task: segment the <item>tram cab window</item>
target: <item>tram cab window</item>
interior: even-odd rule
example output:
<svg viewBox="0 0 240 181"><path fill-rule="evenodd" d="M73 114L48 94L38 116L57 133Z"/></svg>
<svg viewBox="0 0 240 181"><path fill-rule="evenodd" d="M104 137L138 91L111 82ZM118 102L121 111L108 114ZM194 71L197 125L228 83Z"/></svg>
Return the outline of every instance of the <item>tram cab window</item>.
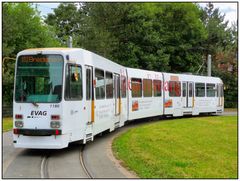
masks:
<svg viewBox="0 0 240 181"><path fill-rule="evenodd" d="M42 103L56 103L61 101L62 97L63 70L63 57L60 55L53 55L49 54L47 55L41 54L43 55L24 55L19 57L17 61L16 79L15 90L15 102L26 102L31 103L29 102Z"/></svg>
<svg viewBox="0 0 240 181"><path fill-rule="evenodd" d="M196 97L205 97L205 83L195 83L195 93Z"/></svg>
<svg viewBox="0 0 240 181"><path fill-rule="evenodd" d="M113 77L112 73L108 72L106 72L106 98L113 98Z"/></svg>
<svg viewBox="0 0 240 181"><path fill-rule="evenodd" d="M77 65L69 64L67 65L66 74L66 78L65 95L65 99L68 100L81 100L82 98L82 71L81 66Z"/></svg>
<svg viewBox="0 0 240 181"><path fill-rule="evenodd" d="M216 92L215 85L216 84L207 84L207 97L215 97Z"/></svg>
<svg viewBox="0 0 240 181"><path fill-rule="evenodd" d="M169 81L169 96L172 97L180 97L181 95L181 83L178 81Z"/></svg>
<svg viewBox="0 0 240 181"><path fill-rule="evenodd" d="M105 99L105 82L104 75L104 71L99 69L95 69L96 85L96 99Z"/></svg>
<svg viewBox="0 0 240 181"><path fill-rule="evenodd" d="M132 78L131 81L132 97L142 97L142 79L134 78Z"/></svg>

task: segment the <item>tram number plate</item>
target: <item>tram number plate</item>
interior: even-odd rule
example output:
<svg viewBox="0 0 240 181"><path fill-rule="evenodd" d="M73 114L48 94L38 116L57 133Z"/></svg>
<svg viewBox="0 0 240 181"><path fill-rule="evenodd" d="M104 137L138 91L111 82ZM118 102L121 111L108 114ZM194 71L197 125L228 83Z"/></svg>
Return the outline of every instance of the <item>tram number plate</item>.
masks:
<svg viewBox="0 0 240 181"><path fill-rule="evenodd" d="M61 106L58 104L52 104L51 103L50 108L59 108Z"/></svg>

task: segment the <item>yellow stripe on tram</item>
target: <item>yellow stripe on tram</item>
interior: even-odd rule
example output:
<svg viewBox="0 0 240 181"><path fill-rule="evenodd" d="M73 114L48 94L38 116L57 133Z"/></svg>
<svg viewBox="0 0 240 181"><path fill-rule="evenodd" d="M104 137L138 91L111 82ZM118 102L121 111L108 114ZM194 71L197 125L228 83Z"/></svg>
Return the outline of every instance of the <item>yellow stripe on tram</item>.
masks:
<svg viewBox="0 0 240 181"><path fill-rule="evenodd" d="M119 98L119 114L121 114L121 98Z"/></svg>
<svg viewBox="0 0 240 181"><path fill-rule="evenodd" d="M92 100L91 105L91 122L94 122L95 120L94 107L95 109L94 100Z"/></svg>

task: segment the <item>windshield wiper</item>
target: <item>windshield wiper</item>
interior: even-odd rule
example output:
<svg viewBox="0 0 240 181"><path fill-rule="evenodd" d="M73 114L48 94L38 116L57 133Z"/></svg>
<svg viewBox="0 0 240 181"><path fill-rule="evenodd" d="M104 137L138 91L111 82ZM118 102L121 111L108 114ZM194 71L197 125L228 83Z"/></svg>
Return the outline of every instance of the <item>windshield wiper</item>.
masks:
<svg viewBox="0 0 240 181"><path fill-rule="evenodd" d="M36 107L40 106L35 102L30 102Z"/></svg>

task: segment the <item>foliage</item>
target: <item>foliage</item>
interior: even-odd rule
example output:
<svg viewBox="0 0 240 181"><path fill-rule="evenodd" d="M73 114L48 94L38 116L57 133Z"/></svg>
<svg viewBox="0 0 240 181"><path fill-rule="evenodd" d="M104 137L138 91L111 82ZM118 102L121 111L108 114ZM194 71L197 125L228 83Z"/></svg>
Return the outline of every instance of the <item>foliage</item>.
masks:
<svg viewBox="0 0 240 181"><path fill-rule="evenodd" d="M215 116L213 117L184 118L168 121L160 121L133 128L116 138L113 143L113 150L118 158L122 160L124 165L135 172L141 178L238 178L237 163L238 163L237 128L237 116Z"/></svg>
<svg viewBox="0 0 240 181"><path fill-rule="evenodd" d="M192 51L192 48L200 46L201 40L205 38L205 30L200 19L200 11L196 5L189 3L82 3L79 9L73 9L69 10L69 14L77 14L75 19L71 16L64 16L64 7L75 6L71 4L60 5L53 13L48 15L46 22L63 32L67 31L68 26L60 26L60 22L67 22L74 25L76 21L83 23L79 27L79 34L77 38L73 27L73 34L76 38L75 40L77 45L97 53L113 60L123 65L138 68L143 68L151 70L179 72L188 71L193 72L197 62L201 59L201 54ZM63 40L62 36L58 37ZM62 12L60 15L58 12Z"/></svg>
<svg viewBox="0 0 240 181"><path fill-rule="evenodd" d="M81 18L81 12L77 10L77 4L75 3L62 3L57 7L59 8L54 9L54 13L48 14L48 15L45 20L45 22L49 25L53 26L55 29L56 34L59 40L66 46L67 42L69 36L73 36L74 38L80 34L82 29L82 25L83 25Z"/></svg>
<svg viewBox="0 0 240 181"><path fill-rule="evenodd" d="M91 3L84 3L62 3L55 9L53 13L47 15L44 20L41 19L37 10L33 8L31 3L3 3L3 57L15 57L18 52L26 48L37 47L66 46L68 36L73 36L73 47L81 47L94 52L125 66L165 72L191 72L194 74L206 74L206 59L208 54L211 54L213 59L212 72L213 76L218 76L224 80L225 88L226 106L236 106L237 84L237 26L236 24L229 28L228 23L223 20L225 16L220 13L219 9L214 8L211 2L205 9L201 9L197 4L191 3ZM3 92L6 96L12 90L14 66L14 61L6 60L3 65L4 70L3 75ZM232 66L234 71L223 70L218 66L223 64L226 67ZM4 102L12 102L12 95L4 97ZM227 81L231 73L233 78Z"/></svg>
<svg viewBox="0 0 240 181"><path fill-rule="evenodd" d="M221 14L218 8L214 9L213 3L209 3L202 11L202 21L206 28L208 36L206 40L202 42L205 48L204 55L206 58L208 54L212 54L212 75L219 77L223 80L225 93L225 107L237 107L237 96L238 98L237 89L237 31L237 25L233 23L232 27L228 27L228 21L224 22L224 17L226 16ZM202 72L206 71L206 62L205 64L205 69L202 69Z"/></svg>
<svg viewBox="0 0 240 181"><path fill-rule="evenodd" d="M6 57L15 58L17 53L22 50L27 48L40 47L60 46L59 42L55 39L53 31L49 26L43 24L39 14L37 10L32 7L30 3L3 3L3 37L2 43L3 45L3 58ZM13 87L14 69L15 61L10 59L6 59L3 63L3 102L8 104L12 104L12 93Z"/></svg>

